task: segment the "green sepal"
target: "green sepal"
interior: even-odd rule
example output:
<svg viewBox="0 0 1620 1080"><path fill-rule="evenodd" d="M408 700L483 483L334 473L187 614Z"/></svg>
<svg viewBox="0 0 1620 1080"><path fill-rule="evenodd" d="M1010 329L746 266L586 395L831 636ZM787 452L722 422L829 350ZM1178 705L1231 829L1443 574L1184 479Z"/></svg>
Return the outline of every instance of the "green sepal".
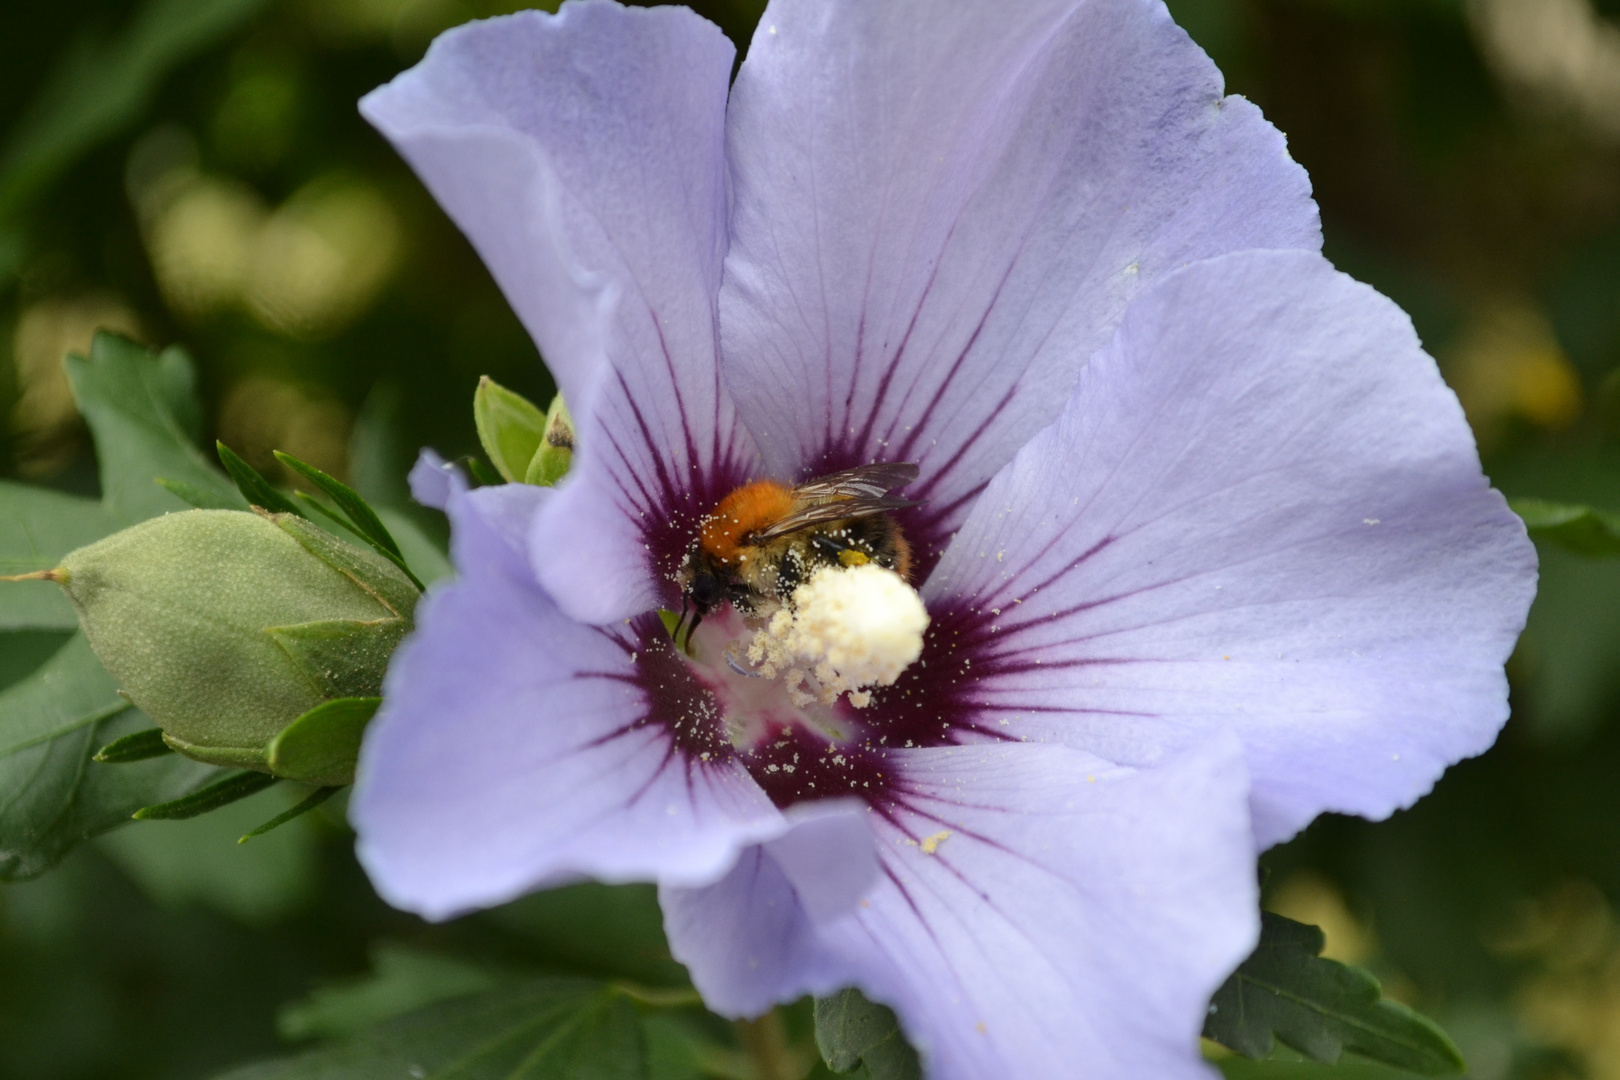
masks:
<svg viewBox="0 0 1620 1080"><path fill-rule="evenodd" d="M547 428L547 415L526 398L500 385L486 375L481 377L474 396L474 419L480 442L490 461L507 482L523 481L531 461L543 444Z"/></svg>
<svg viewBox="0 0 1620 1080"><path fill-rule="evenodd" d="M413 625L405 619L386 619L373 622L335 620L266 628L265 632L279 645L307 676L318 694L327 698L366 697L377 691L393 650Z"/></svg>
<svg viewBox="0 0 1620 1080"><path fill-rule="evenodd" d="M119 764L144 760L175 752L173 748L164 740L161 728L153 727L111 741L94 754L92 760L102 763Z"/></svg>
<svg viewBox="0 0 1620 1080"><path fill-rule="evenodd" d="M190 483L158 477L155 482L196 509L218 509L239 510L243 508L241 501L225 496Z"/></svg>
<svg viewBox="0 0 1620 1080"><path fill-rule="evenodd" d="M284 495L273 487L265 477L221 441L216 441L215 445L218 458L248 503L274 513L285 513L302 514L298 507Z"/></svg>
<svg viewBox="0 0 1620 1080"><path fill-rule="evenodd" d="M424 587L405 563L399 547L376 513L356 491L319 469L281 451L274 451L274 456L285 465L297 472L326 493L349 520L358 534L379 553L397 565L421 591Z"/></svg>
<svg viewBox="0 0 1620 1080"><path fill-rule="evenodd" d="M303 516L274 515L270 520L328 566L342 574L373 597L386 610L402 618L410 618L421 592L413 577L408 579L395 561L375 557L369 552L334 537Z"/></svg>
<svg viewBox="0 0 1620 1080"><path fill-rule="evenodd" d="M544 434L525 471L524 479L526 483L542 486L553 486L563 478L570 468L574 438L574 428L562 395L558 393L554 398L546 414Z"/></svg>
<svg viewBox="0 0 1620 1080"><path fill-rule="evenodd" d="M293 494L294 501L299 505L301 515L311 520L322 519L339 528L362 543L368 543L348 520L308 493L296 490ZM314 511L313 515L305 511Z"/></svg>
<svg viewBox="0 0 1620 1080"><path fill-rule="evenodd" d="M209 784L190 794L172 801L142 808L132 815L135 820L180 820L198 816L252 795L276 783L277 778L261 772L248 771L234 774Z"/></svg>
<svg viewBox="0 0 1620 1080"><path fill-rule="evenodd" d="M339 790L339 786L320 787L310 795L292 807L240 837L237 842L240 844L267 833L315 808L326 801Z"/></svg>
<svg viewBox="0 0 1620 1080"><path fill-rule="evenodd" d="M1451 1075L1463 1072L1467 1065L1455 1045L1435 1023L1401 1004L1382 997L1380 985L1372 975L1360 969L1320 957L1325 940L1321 929L1263 911L1261 937L1255 950L1213 996L1202 1035L1248 1058L1261 1059L1271 1054L1278 1040L1317 1062L1336 1063L1344 1051L1427 1076Z"/></svg>
<svg viewBox="0 0 1620 1080"><path fill-rule="evenodd" d="M828 997L816 999L814 1008L816 1043L829 1069L836 1073L852 1073L864 1064L870 1080L921 1080L922 1072L917 1054L906 1041L892 1009L867 1000L857 989L846 989Z"/></svg>
<svg viewBox="0 0 1620 1080"><path fill-rule="evenodd" d="M257 746L236 746L193 743L165 731L163 740L175 752L196 761L217 766L250 769L262 772L267 769L265 748Z"/></svg>
<svg viewBox="0 0 1620 1080"><path fill-rule="evenodd" d="M379 697L344 697L324 702L299 717L274 739L268 747L268 763L272 774L284 778L329 786L351 784L364 730L382 702Z"/></svg>
<svg viewBox="0 0 1620 1080"><path fill-rule="evenodd" d="M1557 503L1539 499L1525 498L1510 500L1510 507L1522 518L1534 538L1547 540L1580 554L1599 557L1620 555L1620 514L1595 509L1585 505Z"/></svg>

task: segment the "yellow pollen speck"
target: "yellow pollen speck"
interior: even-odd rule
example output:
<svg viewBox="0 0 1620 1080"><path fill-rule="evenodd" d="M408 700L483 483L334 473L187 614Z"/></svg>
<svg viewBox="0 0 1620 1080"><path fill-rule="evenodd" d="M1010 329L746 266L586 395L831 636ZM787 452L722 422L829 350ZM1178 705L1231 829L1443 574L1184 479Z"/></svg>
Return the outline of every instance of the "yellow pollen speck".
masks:
<svg viewBox="0 0 1620 1080"><path fill-rule="evenodd" d="M1088 783L1095 783L1095 776L1088 775L1086 779Z"/></svg>
<svg viewBox="0 0 1620 1080"><path fill-rule="evenodd" d="M953 836L951 831L945 830L934 834L922 840L920 844L921 849L924 854L932 855L936 853L941 843Z"/></svg>
<svg viewBox="0 0 1620 1080"><path fill-rule="evenodd" d="M975 1026L976 1031L982 1034L987 1032L987 1025L982 1021L978 1021Z"/></svg>
<svg viewBox="0 0 1620 1080"><path fill-rule="evenodd" d="M865 565L870 561L869 557L864 553L854 549L846 549L838 552L838 561L845 567L851 567Z"/></svg>

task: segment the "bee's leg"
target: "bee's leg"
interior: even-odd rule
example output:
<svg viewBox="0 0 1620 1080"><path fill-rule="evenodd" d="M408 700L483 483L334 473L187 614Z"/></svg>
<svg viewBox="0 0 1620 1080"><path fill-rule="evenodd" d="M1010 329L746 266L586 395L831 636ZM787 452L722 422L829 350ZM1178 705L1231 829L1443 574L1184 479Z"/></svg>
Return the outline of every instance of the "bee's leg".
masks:
<svg viewBox="0 0 1620 1080"><path fill-rule="evenodd" d="M680 631L687 619L691 606L689 600L683 596L682 602L679 613L673 636L678 640Z"/></svg>

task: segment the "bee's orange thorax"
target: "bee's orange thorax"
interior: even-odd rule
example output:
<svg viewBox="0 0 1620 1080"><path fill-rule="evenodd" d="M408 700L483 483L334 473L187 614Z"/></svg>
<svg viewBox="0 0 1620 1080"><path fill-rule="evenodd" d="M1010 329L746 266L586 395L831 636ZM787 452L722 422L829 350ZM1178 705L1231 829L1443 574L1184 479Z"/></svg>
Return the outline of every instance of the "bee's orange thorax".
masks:
<svg viewBox="0 0 1620 1080"><path fill-rule="evenodd" d="M764 480L749 484L728 494L702 523L699 538L700 546L713 558L723 563L731 563L737 560L739 543L743 538L792 512L797 505L797 501L788 487L774 481Z"/></svg>

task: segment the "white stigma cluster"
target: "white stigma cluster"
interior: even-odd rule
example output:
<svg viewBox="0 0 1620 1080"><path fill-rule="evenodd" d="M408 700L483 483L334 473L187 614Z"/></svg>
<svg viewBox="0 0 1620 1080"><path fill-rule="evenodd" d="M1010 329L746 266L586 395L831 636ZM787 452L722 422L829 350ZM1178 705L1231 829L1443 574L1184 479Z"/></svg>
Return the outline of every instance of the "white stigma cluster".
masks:
<svg viewBox="0 0 1620 1080"><path fill-rule="evenodd" d="M748 650L748 659L766 678L782 677L794 704L802 706L816 700L829 705L846 692L853 707L863 707L870 702L869 686L891 685L920 654L929 617L920 596L894 572L871 563L848 568L823 567L793 593L791 604L776 611L765 628L757 632Z"/></svg>

